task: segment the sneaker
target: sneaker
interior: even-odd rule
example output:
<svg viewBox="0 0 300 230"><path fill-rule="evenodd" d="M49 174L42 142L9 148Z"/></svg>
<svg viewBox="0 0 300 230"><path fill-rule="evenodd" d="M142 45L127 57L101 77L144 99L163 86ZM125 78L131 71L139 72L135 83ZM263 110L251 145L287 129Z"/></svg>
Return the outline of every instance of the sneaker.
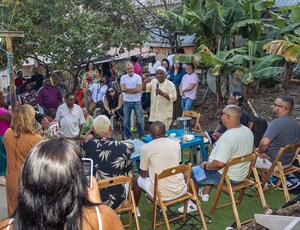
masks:
<svg viewBox="0 0 300 230"><path fill-rule="evenodd" d="M136 209L137 217L141 217L141 215L140 211L138 207L136 207Z"/></svg>
<svg viewBox="0 0 300 230"><path fill-rule="evenodd" d="M4 176L0 176L0 185L6 186L6 177Z"/></svg>
<svg viewBox="0 0 300 230"><path fill-rule="evenodd" d="M291 174L286 177L287 189L290 190L291 190L298 187L300 184L300 182L298 178L293 175L295 174Z"/></svg>
<svg viewBox="0 0 300 230"><path fill-rule="evenodd" d="M193 202L190 200L188 202L187 209L187 213L191 213L192 212L197 211L197 205ZM178 208L178 212L183 213L184 207L183 205L182 207Z"/></svg>
<svg viewBox="0 0 300 230"><path fill-rule="evenodd" d="M275 186L272 181L268 180L264 186L265 187L261 189L266 190L270 189L270 188ZM254 186L250 186L250 189L254 191L258 191L257 187L253 185Z"/></svg>
<svg viewBox="0 0 300 230"><path fill-rule="evenodd" d="M198 194L201 198L203 200L201 201L207 202L209 199L209 194L203 194L202 191L204 189L199 189Z"/></svg>

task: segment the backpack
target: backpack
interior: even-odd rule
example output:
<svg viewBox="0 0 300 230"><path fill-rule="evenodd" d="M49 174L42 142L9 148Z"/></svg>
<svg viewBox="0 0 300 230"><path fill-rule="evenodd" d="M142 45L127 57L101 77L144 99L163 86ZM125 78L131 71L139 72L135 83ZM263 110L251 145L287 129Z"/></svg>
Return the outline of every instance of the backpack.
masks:
<svg viewBox="0 0 300 230"><path fill-rule="evenodd" d="M254 141L255 147L258 147L261 140L268 126L268 124L266 120L264 118L255 116L249 116L249 118L250 128L254 135Z"/></svg>

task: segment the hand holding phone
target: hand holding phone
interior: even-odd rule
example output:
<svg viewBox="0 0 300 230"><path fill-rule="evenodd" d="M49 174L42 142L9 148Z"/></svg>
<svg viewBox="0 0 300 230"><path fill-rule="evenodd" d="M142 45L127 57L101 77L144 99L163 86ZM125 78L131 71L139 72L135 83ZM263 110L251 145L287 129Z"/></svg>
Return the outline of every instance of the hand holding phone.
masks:
<svg viewBox="0 0 300 230"><path fill-rule="evenodd" d="M93 168L93 160L90 158L82 158L82 160L84 168L84 174L86 177L88 184L89 187L92 188L92 184Z"/></svg>
<svg viewBox="0 0 300 230"><path fill-rule="evenodd" d="M87 198L89 202L94 203L102 203L99 190L97 181L95 177L93 175L92 180L92 187L88 187L87 190Z"/></svg>

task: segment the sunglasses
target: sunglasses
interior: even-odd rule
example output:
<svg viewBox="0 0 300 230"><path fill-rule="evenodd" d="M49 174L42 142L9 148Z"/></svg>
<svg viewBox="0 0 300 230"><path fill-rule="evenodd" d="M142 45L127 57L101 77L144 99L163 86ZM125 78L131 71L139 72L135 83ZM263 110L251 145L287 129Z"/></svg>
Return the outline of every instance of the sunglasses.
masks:
<svg viewBox="0 0 300 230"><path fill-rule="evenodd" d="M114 92L114 90L110 90L110 91L107 92L110 93Z"/></svg>

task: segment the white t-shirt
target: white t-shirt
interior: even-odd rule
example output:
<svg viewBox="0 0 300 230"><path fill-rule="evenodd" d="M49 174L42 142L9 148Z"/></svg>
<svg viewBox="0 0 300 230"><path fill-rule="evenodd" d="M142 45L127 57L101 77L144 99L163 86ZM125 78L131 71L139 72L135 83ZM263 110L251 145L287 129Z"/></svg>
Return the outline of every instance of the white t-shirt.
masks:
<svg viewBox="0 0 300 230"><path fill-rule="evenodd" d="M63 104L58 107L57 112L55 119L57 121L60 123L60 127L59 131L62 136L69 138L74 138L78 136L80 131L80 130L79 126L85 123L85 119L82 110L79 105L74 104L74 107L70 110L67 106L66 104Z"/></svg>
<svg viewBox="0 0 300 230"><path fill-rule="evenodd" d="M195 100L197 95L197 90L199 81L198 76L196 73L192 73L191 75L185 74L182 79L181 83L182 85L182 90L183 90L187 88L192 84L196 84L192 90L185 92L184 91L184 95L181 97L183 98L187 98L187 97L191 99Z"/></svg>
<svg viewBox="0 0 300 230"><path fill-rule="evenodd" d="M233 128L229 129L220 137L212 151L209 158L209 162L212 162L213 160L217 160L224 163L227 163L229 159L230 159L246 155L252 153L254 144L254 137L252 131L248 128L242 125L241 127L237 128ZM244 163L238 164L230 167L227 174L231 180L238 181L242 181L246 176L248 172L250 163L246 162ZM219 169L219 173L223 174L223 169Z"/></svg>
<svg viewBox="0 0 300 230"><path fill-rule="evenodd" d="M89 88L89 89L92 93L92 98L94 102L103 101L103 99L108 88L107 85L102 85L104 86L100 87L99 83L96 83L92 84Z"/></svg>
<svg viewBox="0 0 300 230"><path fill-rule="evenodd" d="M167 58L167 59L169 62L169 66L173 66L174 62L173 64L173 59L175 56L175 54L170 54Z"/></svg>
<svg viewBox="0 0 300 230"><path fill-rule="evenodd" d="M121 76L120 84L124 84L126 87L127 88L131 89L136 87L138 84L142 84L142 78L138 74L134 74L131 78L128 74ZM123 98L124 101L131 102L136 102L141 100L141 93L132 94L128 94L124 92L122 92Z"/></svg>
<svg viewBox="0 0 300 230"><path fill-rule="evenodd" d="M155 74L156 72L157 67L161 66L161 62L160 62L156 60L156 61L153 66L152 62L151 61L148 65L148 72L152 74Z"/></svg>

